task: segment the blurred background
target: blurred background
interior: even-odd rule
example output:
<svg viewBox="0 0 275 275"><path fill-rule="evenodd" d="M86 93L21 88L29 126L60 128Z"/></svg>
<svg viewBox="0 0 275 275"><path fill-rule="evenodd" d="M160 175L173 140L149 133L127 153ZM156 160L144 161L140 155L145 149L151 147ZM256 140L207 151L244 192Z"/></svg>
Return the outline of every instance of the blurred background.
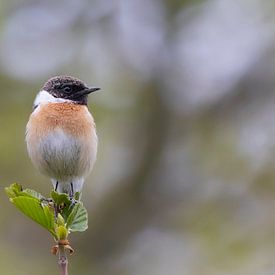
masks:
<svg viewBox="0 0 275 275"><path fill-rule="evenodd" d="M224 275L229 274L250 275L275 273L275 18L275 2L271 0L204 0L121 0L117 1L99 0L95 1L82 0L38 1L0 0L0 126L0 201L0 258L1 274L16 275L58 274L56 258L49 253L53 240L45 230L23 216L9 203L3 189L14 181L47 195L51 189L50 181L34 169L27 155L24 140L25 128L35 95L42 85L49 77L60 74L69 74L80 78L88 84L101 87L102 91L90 96L89 106L96 120L99 139L98 161L84 189L82 198L89 212L89 229L84 233L72 234L71 242L77 253L70 258L70 274L123 275Z"/></svg>

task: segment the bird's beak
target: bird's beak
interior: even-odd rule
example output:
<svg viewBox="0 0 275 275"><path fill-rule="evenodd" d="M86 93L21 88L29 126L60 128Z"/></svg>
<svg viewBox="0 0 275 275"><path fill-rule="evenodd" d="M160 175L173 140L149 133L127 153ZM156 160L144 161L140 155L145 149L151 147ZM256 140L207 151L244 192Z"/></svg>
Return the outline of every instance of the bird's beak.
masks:
<svg viewBox="0 0 275 275"><path fill-rule="evenodd" d="M84 90L85 92L85 94L89 94L96 91L100 90L100 88L95 87L91 87L89 88Z"/></svg>
<svg viewBox="0 0 275 275"><path fill-rule="evenodd" d="M96 91L100 90L100 88L92 87L88 88L86 88L80 91L78 91L75 95L74 93L74 97L81 97L89 94Z"/></svg>

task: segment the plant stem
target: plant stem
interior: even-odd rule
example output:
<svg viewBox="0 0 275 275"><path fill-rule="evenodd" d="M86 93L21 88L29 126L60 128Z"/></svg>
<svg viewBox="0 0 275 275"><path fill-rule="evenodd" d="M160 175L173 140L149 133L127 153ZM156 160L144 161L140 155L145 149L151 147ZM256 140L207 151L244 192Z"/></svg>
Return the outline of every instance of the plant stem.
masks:
<svg viewBox="0 0 275 275"><path fill-rule="evenodd" d="M61 244L59 244L59 255L58 264L60 268L61 273L59 274L64 275L68 275L68 260L65 249L65 246Z"/></svg>

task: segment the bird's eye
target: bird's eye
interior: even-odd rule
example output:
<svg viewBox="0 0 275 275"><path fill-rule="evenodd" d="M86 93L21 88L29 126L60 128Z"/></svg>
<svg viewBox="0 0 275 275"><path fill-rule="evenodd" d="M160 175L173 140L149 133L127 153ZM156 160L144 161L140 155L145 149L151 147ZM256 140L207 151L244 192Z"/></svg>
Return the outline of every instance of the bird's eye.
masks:
<svg viewBox="0 0 275 275"><path fill-rule="evenodd" d="M65 86L63 89L66 93L71 92L72 88L69 86Z"/></svg>

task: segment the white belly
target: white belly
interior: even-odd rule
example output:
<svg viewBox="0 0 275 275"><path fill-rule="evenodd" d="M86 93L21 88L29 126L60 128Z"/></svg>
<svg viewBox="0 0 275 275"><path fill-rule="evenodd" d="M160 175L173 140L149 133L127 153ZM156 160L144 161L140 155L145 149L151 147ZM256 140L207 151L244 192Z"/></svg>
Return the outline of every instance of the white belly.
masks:
<svg viewBox="0 0 275 275"><path fill-rule="evenodd" d="M66 133L60 129L56 129L51 133L44 137L36 144L27 144L29 154L35 166L44 174L58 181L65 182L69 182L73 179L85 177L90 171L95 162L97 150L97 139L95 131L94 131L92 136L87 140L87 139L76 138Z"/></svg>

